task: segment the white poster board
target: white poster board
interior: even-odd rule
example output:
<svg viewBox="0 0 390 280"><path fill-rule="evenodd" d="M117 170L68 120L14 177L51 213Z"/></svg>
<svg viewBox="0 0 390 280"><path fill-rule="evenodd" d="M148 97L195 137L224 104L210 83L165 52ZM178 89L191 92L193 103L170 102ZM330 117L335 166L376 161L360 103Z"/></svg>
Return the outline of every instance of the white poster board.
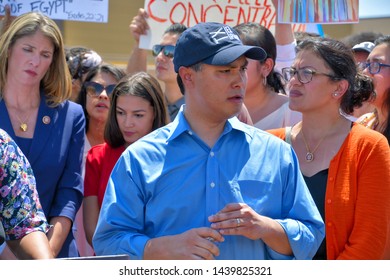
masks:
<svg viewBox="0 0 390 280"><path fill-rule="evenodd" d="M173 23L178 22L190 27L200 22L208 22L213 21L223 23L232 26L246 22L255 22L264 26L273 31L275 22L276 12L271 0L179 0L145 0L144 8L149 13L148 23L150 28L147 35L140 36L140 47L146 49L150 49L154 44L158 44L166 28ZM305 31L305 25L299 24L293 26L294 31Z"/></svg>
<svg viewBox="0 0 390 280"><path fill-rule="evenodd" d="M46 1L42 0L39 1L35 0L0 0L0 14L4 16L5 6L10 5L12 16L17 16L24 13L33 11L36 12L40 12L48 16L53 19L76 21L93 22L104 23L108 22L108 8L109 0L50 0Z"/></svg>

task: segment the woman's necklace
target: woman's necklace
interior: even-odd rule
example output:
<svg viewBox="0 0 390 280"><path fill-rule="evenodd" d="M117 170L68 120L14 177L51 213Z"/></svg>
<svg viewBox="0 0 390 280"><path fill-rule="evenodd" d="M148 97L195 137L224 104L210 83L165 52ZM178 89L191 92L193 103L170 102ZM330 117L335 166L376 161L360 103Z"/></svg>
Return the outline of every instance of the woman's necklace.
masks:
<svg viewBox="0 0 390 280"><path fill-rule="evenodd" d="M314 159L314 153L325 138L327 135L325 134L319 141L316 147L311 151L309 146L307 142L303 131L302 126L301 127L302 136L306 149L307 152L305 158L306 162L312 162Z"/></svg>
<svg viewBox="0 0 390 280"><path fill-rule="evenodd" d="M15 115L19 121L20 122L20 126L19 127L22 132L26 132L28 130L28 126L27 122L29 118L29 115L26 117L24 121L23 122L17 114L15 114Z"/></svg>

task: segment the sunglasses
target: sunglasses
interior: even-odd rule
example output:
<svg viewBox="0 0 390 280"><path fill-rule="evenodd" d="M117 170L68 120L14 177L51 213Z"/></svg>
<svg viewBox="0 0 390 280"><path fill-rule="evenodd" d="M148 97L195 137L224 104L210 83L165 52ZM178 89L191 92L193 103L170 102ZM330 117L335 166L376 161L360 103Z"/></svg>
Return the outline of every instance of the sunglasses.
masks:
<svg viewBox="0 0 390 280"><path fill-rule="evenodd" d="M158 56L161 51L163 52L164 56L168 57L169 58L173 58L174 54L175 46L171 45L154 45L152 48L152 53L154 57Z"/></svg>
<svg viewBox="0 0 390 280"><path fill-rule="evenodd" d="M116 85L117 84L112 84L105 86L102 85L102 84L90 81L86 82L85 83L85 87L88 94L89 95L92 97L96 97L100 96L104 89L107 95L111 95Z"/></svg>

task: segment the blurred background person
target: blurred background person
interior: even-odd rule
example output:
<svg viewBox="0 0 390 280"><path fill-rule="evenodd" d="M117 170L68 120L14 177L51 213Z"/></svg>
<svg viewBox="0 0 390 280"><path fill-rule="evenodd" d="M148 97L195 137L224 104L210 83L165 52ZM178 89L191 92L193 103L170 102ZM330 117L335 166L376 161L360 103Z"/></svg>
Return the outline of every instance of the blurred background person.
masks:
<svg viewBox="0 0 390 280"><path fill-rule="evenodd" d="M375 108L372 113L368 113L360 117L357 121L358 122L383 134L390 143L390 69L390 35L386 35L375 40L375 46L367 58L367 63L365 64L363 73L372 77L375 87L376 97L372 104Z"/></svg>
<svg viewBox="0 0 390 280"><path fill-rule="evenodd" d="M86 74L77 102L82 106L86 120L85 133L85 139L82 169L82 177L84 181L85 169L85 162L86 156L90 148L98 144L104 143L104 131L110 107L110 97L116 85L121 78L125 76L125 72L119 67L109 64L103 63L91 68ZM74 227L73 228L80 256L90 256L94 255L93 249L89 245L85 237L85 233L83 225L83 204L77 213Z"/></svg>
<svg viewBox="0 0 390 280"><path fill-rule="evenodd" d="M78 100L81 87L89 70L99 65L103 62L101 56L97 53L91 49L84 47L79 46L75 46L66 49L66 58L67 62L72 78L72 94L70 98L71 101L76 101Z"/></svg>
<svg viewBox="0 0 390 280"><path fill-rule="evenodd" d="M356 44L352 47L353 53L359 70L364 70L362 69L366 63L367 58L370 53L374 47L374 43L367 41ZM356 121L356 119L363 115L367 113L373 112L375 108L371 102L375 99L375 95L374 94L370 101L367 101L363 103L361 107L355 108L350 119Z"/></svg>
<svg viewBox="0 0 390 280"><path fill-rule="evenodd" d="M300 121L301 117L300 113L290 110L288 103L289 99L284 90L281 74L275 70L276 52L276 42L274 37L270 30L260 24L254 23L244 23L234 27L242 40L243 44L248 45L261 47L267 52L267 58L263 61L248 59L248 68L247 72L248 78L248 83L246 88L245 103L255 127L265 130L292 125ZM288 31L292 33L291 26Z"/></svg>
<svg viewBox="0 0 390 280"><path fill-rule="evenodd" d="M90 69L85 78L77 102L82 106L86 120L86 135L84 150L85 155L91 147L104 142L104 132L105 126L108 116L110 105L110 97L119 80L125 76L125 72L120 68L114 65L104 63Z"/></svg>
<svg viewBox="0 0 390 280"><path fill-rule="evenodd" d="M184 25L179 23L174 23L165 30L159 43L159 44L153 46L152 53L155 58L155 66L154 73L156 77L162 84L164 94L168 108L169 115L171 121L175 118L182 104L184 104L184 98L177 84L176 77L172 61L176 42L180 35L188 28ZM139 40L141 35L146 35L149 28L147 23L148 13L142 8L140 8L137 15L133 18L129 27L132 35L136 43L127 64L127 73L133 74L139 71L147 72L147 60L148 50L139 48Z"/></svg>

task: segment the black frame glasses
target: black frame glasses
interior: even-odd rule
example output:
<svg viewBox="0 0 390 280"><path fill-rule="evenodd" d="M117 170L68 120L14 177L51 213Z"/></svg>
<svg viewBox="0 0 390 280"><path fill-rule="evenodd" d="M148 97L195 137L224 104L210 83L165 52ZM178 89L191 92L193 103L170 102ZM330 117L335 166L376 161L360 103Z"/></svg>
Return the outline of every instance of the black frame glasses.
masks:
<svg viewBox="0 0 390 280"><path fill-rule="evenodd" d="M158 56L161 51L163 52L164 56L168 57L169 58L173 58L175 49L175 46L171 45L161 45L157 44L152 47L152 53L154 57Z"/></svg>
<svg viewBox="0 0 390 280"><path fill-rule="evenodd" d="M93 97L99 97L105 89L107 95L110 96L114 90L116 84L110 84L106 86L105 86L99 83L91 81L88 81L84 83L84 84L87 94Z"/></svg>
<svg viewBox="0 0 390 280"><path fill-rule="evenodd" d="M358 68L362 71L368 68L369 73L372 74L376 74L380 72L381 71L381 67L390 67L390 65L388 64L381 63L376 61L371 61L373 62L362 62L358 63Z"/></svg>
<svg viewBox="0 0 390 280"><path fill-rule="evenodd" d="M291 67L286 67L282 69L282 75L284 79L288 82L290 81L292 77L296 74L299 81L303 84L304 84L308 83L312 81L314 75L323 75L333 79L338 79L335 76L330 74L319 72L313 69L306 67L305 67L298 69Z"/></svg>

